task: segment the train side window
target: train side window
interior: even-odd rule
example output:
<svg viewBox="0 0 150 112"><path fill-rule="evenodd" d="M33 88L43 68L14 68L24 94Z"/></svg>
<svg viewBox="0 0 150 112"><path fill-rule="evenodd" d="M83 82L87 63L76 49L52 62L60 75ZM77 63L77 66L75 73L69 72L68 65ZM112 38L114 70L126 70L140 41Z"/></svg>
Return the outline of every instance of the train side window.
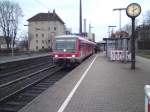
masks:
<svg viewBox="0 0 150 112"><path fill-rule="evenodd" d="M80 42L79 50L83 50L82 49L84 45L81 43Z"/></svg>

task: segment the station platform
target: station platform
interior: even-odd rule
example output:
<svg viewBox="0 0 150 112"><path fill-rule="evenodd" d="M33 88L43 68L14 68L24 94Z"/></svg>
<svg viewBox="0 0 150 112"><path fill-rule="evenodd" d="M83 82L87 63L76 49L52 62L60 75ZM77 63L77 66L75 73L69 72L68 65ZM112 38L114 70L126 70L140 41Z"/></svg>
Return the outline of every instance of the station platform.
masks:
<svg viewBox="0 0 150 112"><path fill-rule="evenodd" d="M149 75L150 62L149 60L138 57L137 56L136 67L135 71L130 69L131 64L129 63L112 62L107 59L103 54L97 54L92 56L86 60L80 65L72 71L59 81L45 91L18 112L144 112L144 86L150 83L150 73Z"/></svg>
<svg viewBox="0 0 150 112"><path fill-rule="evenodd" d="M51 55L51 53L28 53L30 54L25 54L14 56L0 56L0 64L11 62L16 61L24 60L28 59L41 57Z"/></svg>

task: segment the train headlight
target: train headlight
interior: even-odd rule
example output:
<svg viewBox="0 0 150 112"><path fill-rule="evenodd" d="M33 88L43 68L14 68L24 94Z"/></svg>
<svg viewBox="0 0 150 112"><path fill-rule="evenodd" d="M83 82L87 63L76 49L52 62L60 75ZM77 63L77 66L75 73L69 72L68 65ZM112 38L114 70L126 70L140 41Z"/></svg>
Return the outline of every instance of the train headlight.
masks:
<svg viewBox="0 0 150 112"><path fill-rule="evenodd" d="M59 57L57 56L59 55L55 55L55 58Z"/></svg>
<svg viewBox="0 0 150 112"><path fill-rule="evenodd" d="M73 59L75 56L76 55L72 55Z"/></svg>

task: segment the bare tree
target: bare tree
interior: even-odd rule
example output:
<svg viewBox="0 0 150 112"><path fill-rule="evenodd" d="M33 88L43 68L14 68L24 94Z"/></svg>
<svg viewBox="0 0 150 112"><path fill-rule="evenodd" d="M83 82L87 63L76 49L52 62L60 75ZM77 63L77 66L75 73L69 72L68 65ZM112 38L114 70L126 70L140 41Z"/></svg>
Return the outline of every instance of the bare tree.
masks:
<svg viewBox="0 0 150 112"><path fill-rule="evenodd" d="M124 32L125 31L130 35L131 35L132 25L128 23L129 24L126 24L123 28Z"/></svg>
<svg viewBox="0 0 150 112"><path fill-rule="evenodd" d="M13 2L7 1L0 1L0 29L1 29L5 39L7 46L8 50L10 48L11 42L12 40L13 42L14 43L16 42L14 41L16 37L18 29L19 20L21 19L22 15L22 10L18 4ZM14 45L13 43L13 47Z"/></svg>
<svg viewBox="0 0 150 112"><path fill-rule="evenodd" d="M29 48L29 40L27 32L22 32L20 38L22 42L21 46L24 48L26 48L27 51Z"/></svg>
<svg viewBox="0 0 150 112"><path fill-rule="evenodd" d="M128 23L122 28L122 29L128 33L130 36L132 32L132 22ZM136 19L135 21L135 25L137 28L138 25L138 21L140 20Z"/></svg>

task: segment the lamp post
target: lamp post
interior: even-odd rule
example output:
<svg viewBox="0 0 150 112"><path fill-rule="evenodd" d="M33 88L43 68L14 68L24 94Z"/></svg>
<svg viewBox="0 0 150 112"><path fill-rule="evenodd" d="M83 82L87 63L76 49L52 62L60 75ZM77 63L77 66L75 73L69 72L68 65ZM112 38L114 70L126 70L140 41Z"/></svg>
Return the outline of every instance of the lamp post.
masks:
<svg viewBox="0 0 150 112"><path fill-rule="evenodd" d="M29 46L30 42L29 37L29 32L28 34L28 38L27 43L28 45L27 48L29 52ZM28 27L30 26L28 25L23 25ZM30 38L31 38L31 37L30 36Z"/></svg>
<svg viewBox="0 0 150 112"><path fill-rule="evenodd" d="M131 63L132 61L131 65L131 69L135 69L135 18L140 15L141 11L141 6L139 4L135 3L132 3L128 5L126 9L126 12L127 16L131 18L132 22L132 31L131 46Z"/></svg>
<svg viewBox="0 0 150 112"><path fill-rule="evenodd" d="M14 55L14 34L13 36L14 32L14 31L13 27L14 29L13 22L16 21L14 19L11 19L7 21L11 21L12 23L11 25L12 31L11 44L11 48L12 52L11 53L13 57Z"/></svg>
<svg viewBox="0 0 150 112"><path fill-rule="evenodd" d="M111 25L108 26L109 30L108 28L109 32L108 30L109 36L110 37L111 37L110 34L110 28L112 28L111 32L112 31L113 34L113 28L117 26Z"/></svg>
<svg viewBox="0 0 150 112"><path fill-rule="evenodd" d="M119 11L119 29L121 33L121 11L126 10L126 8L116 8L112 10L115 11Z"/></svg>
<svg viewBox="0 0 150 112"><path fill-rule="evenodd" d="M92 25L90 24L89 24L89 31L91 34L91 29L95 27L90 26Z"/></svg>

